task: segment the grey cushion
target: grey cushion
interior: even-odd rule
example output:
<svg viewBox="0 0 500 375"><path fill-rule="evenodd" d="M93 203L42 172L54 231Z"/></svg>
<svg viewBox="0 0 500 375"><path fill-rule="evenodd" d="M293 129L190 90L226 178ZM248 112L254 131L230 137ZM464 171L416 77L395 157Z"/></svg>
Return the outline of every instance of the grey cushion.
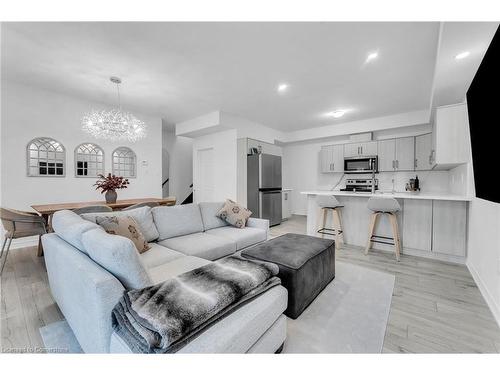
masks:
<svg viewBox="0 0 500 375"><path fill-rule="evenodd" d="M80 216L85 219L90 221L96 223L96 216L129 216L133 218L137 223L139 227L147 242L155 241L159 236L158 231L154 223L153 218L150 207L141 207L139 208L123 211L103 212L97 213L89 213L81 214Z"/></svg>
<svg viewBox="0 0 500 375"><path fill-rule="evenodd" d="M152 284L145 267L141 260L138 252L132 241L125 237L109 234L100 229L94 229L84 233L82 237L83 244L89 255L94 261L114 275L123 285L127 289L131 289L142 288Z"/></svg>
<svg viewBox="0 0 500 375"><path fill-rule="evenodd" d="M333 208L341 206L341 205L337 199L333 196L323 196L319 195L316 197L316 201L319 207L331 207Z"/></svg>
<svg viewBox="0 0 500 375"><path fill-rule="evenodd" d="M51 223L54 231L60 237L82 252L87 253L87 252L82 242L82 236L86 231L97 229L104 230L98 225L82 219L78 214L68 210L62 210L54 213Z"/></svg>
<svg viewBox="0 0 500 375"><path fill-rule="evenodd" d="M156 243L149 243L150 249L140 255L141 259L146 267L148 269L174 260L185 256L184 254L160 245Z"/></svg>
<svg viewBox="0 0 500 375"><path fill-rule="evenodd" d="M198 232L203 232L204 229L200 210L197 204L185 204L187 205L165 206L156 207L152 209L153 218L159 232L159 241Z"/></svg>
<svg viewBox="0 0 500 375"><path fill-rule="evenodd" d="M214 260L232 254L236 251L236 242L220 236L213 235L203 232L201 232L172 238L159 242L159 244L180 252L187 255L191 255L210 260Z"/></svg>
<svg viewBox="0 0 500 375"><path fill-rule="evenodd" d="M182 256L182 257L161 265L152 268L148 270L150 277L152 280L153 284L157 284L181 274L203 266L210 263L210 261L197 257L189 256Z"/></svg>
<svg viewBox="0 0 500 375"><path fill-rule="evenodd" d="M205 231L216 228L227 226L230 225L225 221L216 216L220 209L224 206L224 202L200 202L199 206L201 213L204 227Z"/></svg>
<svg viewBox="0 0 500 375"><path fill-rule="evenodd" d="M402 210L397 200L391 197L371 197L368 201L368 208L373 211L378 212L396 212Z"/></svg>
<svg viewBox="0 0 500 375"><path fill-rule="evenodd" d="M252 245L265 241L267 238L267 233L264 229L248 227L242 228L238 228L227 226L208 230L206 233L226 238L236 242L237 250L240 250Z"/></svg>

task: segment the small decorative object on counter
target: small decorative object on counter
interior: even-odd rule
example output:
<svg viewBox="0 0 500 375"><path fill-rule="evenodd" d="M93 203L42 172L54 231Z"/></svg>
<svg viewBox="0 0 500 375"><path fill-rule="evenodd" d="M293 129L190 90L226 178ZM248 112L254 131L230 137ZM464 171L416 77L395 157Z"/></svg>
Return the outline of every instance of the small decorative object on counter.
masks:
<svg viewBox="0 0 500 375"><path fill-rule="evenodd" d="M415 179L410 179L408 183L406 183L405 189L406 191L415 192L420 191L419 182L418 176L417 175Z"/></svg>
<svg viewBox="0 0 500 375"><path fill-rule="evenodd" d="M116 203L117 197L116 189L125 189L129 183L129 179L119 176L111 175L111 172L106 176L99 174L98 176L99 178L93 186L96 186L96 190L101 190L101 194L105 193L106 203L110 204L112 203Z"/></svg>

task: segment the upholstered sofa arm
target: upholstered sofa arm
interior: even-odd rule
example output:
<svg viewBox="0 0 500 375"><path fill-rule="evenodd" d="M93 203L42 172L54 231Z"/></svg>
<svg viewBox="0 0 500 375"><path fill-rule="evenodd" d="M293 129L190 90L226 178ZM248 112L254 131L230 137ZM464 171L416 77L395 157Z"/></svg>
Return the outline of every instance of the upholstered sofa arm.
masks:
<svg viewBox="0 0 500 375"><path fill-rule="evenodd" d="M262 229L266 231L266 238L270 237L269 236L269 220L265 219L255 218L250 217L247 221L247 226L250 227Z"/></svg>
<svg viewBox="0 0 500 375"><path fill-rule="evenodd" d="M111 311L124 292L124 286L111 274L98 265L86 255L59 237L54 233L42 236L49 281L52 294L82 347L85 352L98 353L109 351L109 342L112 330L111 321Z"/></svg>

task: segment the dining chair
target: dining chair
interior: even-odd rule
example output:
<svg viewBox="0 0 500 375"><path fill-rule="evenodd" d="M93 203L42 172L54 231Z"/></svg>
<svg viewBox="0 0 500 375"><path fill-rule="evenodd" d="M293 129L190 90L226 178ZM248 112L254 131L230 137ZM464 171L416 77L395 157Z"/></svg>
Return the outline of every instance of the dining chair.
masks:
<svg viewBox="0 0 500 375"><path fill-rule="evenodd" d="M88 213L108 212L112 212L113 210L109 207L105 205L94 205L90 206L86 206L79 208L73 209L72 211L78 215Z"/></svg>
<svg viewBox="0 0 500 375"><path fill-rule="evenodd" d="M0 275L4 272L3 271L11 245L12 239L28 237L37 235L40 236L47 233L45 220L36 213L20 211L17 210L0 207L0 219L5 231L5 236L0 254L0 258L2 261ZM5 251L5 257L4 254L4 249Z"/></svg>
<svg viewBox="0 0 500 375"><path fill-rule="evenodd" d="M155 201L148 201L150 202L146 202L138 203L122 209L122 211L125 211L133 209L147 206L152 208L155 207L159 206L159 203Z"/></svg>

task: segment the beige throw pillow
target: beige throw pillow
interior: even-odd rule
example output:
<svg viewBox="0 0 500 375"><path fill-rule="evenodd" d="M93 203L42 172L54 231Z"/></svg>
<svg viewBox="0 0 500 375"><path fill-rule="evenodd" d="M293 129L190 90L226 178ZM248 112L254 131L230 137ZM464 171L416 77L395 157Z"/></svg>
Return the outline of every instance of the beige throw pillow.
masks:
<svg viewBox="0 0 500 375"><path fill-rule="evenodd" d="M249 217L251 216L252 212L246 208L237 204L237 203L231 200L227 199L224 205L218 212L216 216L225 221L231 225L238 228L244 228Z"/></svg>
<svg viewBox="0 0 500 375"><path fill-rule="evenodd" d="M139 226L133 218L129 216L103 216L96 216L96 223L105 229L105 231L110 234L119 235L130 239L134 244L139 253L143 253L151 248L150 247L141 231L140 232Z"/></svg>

